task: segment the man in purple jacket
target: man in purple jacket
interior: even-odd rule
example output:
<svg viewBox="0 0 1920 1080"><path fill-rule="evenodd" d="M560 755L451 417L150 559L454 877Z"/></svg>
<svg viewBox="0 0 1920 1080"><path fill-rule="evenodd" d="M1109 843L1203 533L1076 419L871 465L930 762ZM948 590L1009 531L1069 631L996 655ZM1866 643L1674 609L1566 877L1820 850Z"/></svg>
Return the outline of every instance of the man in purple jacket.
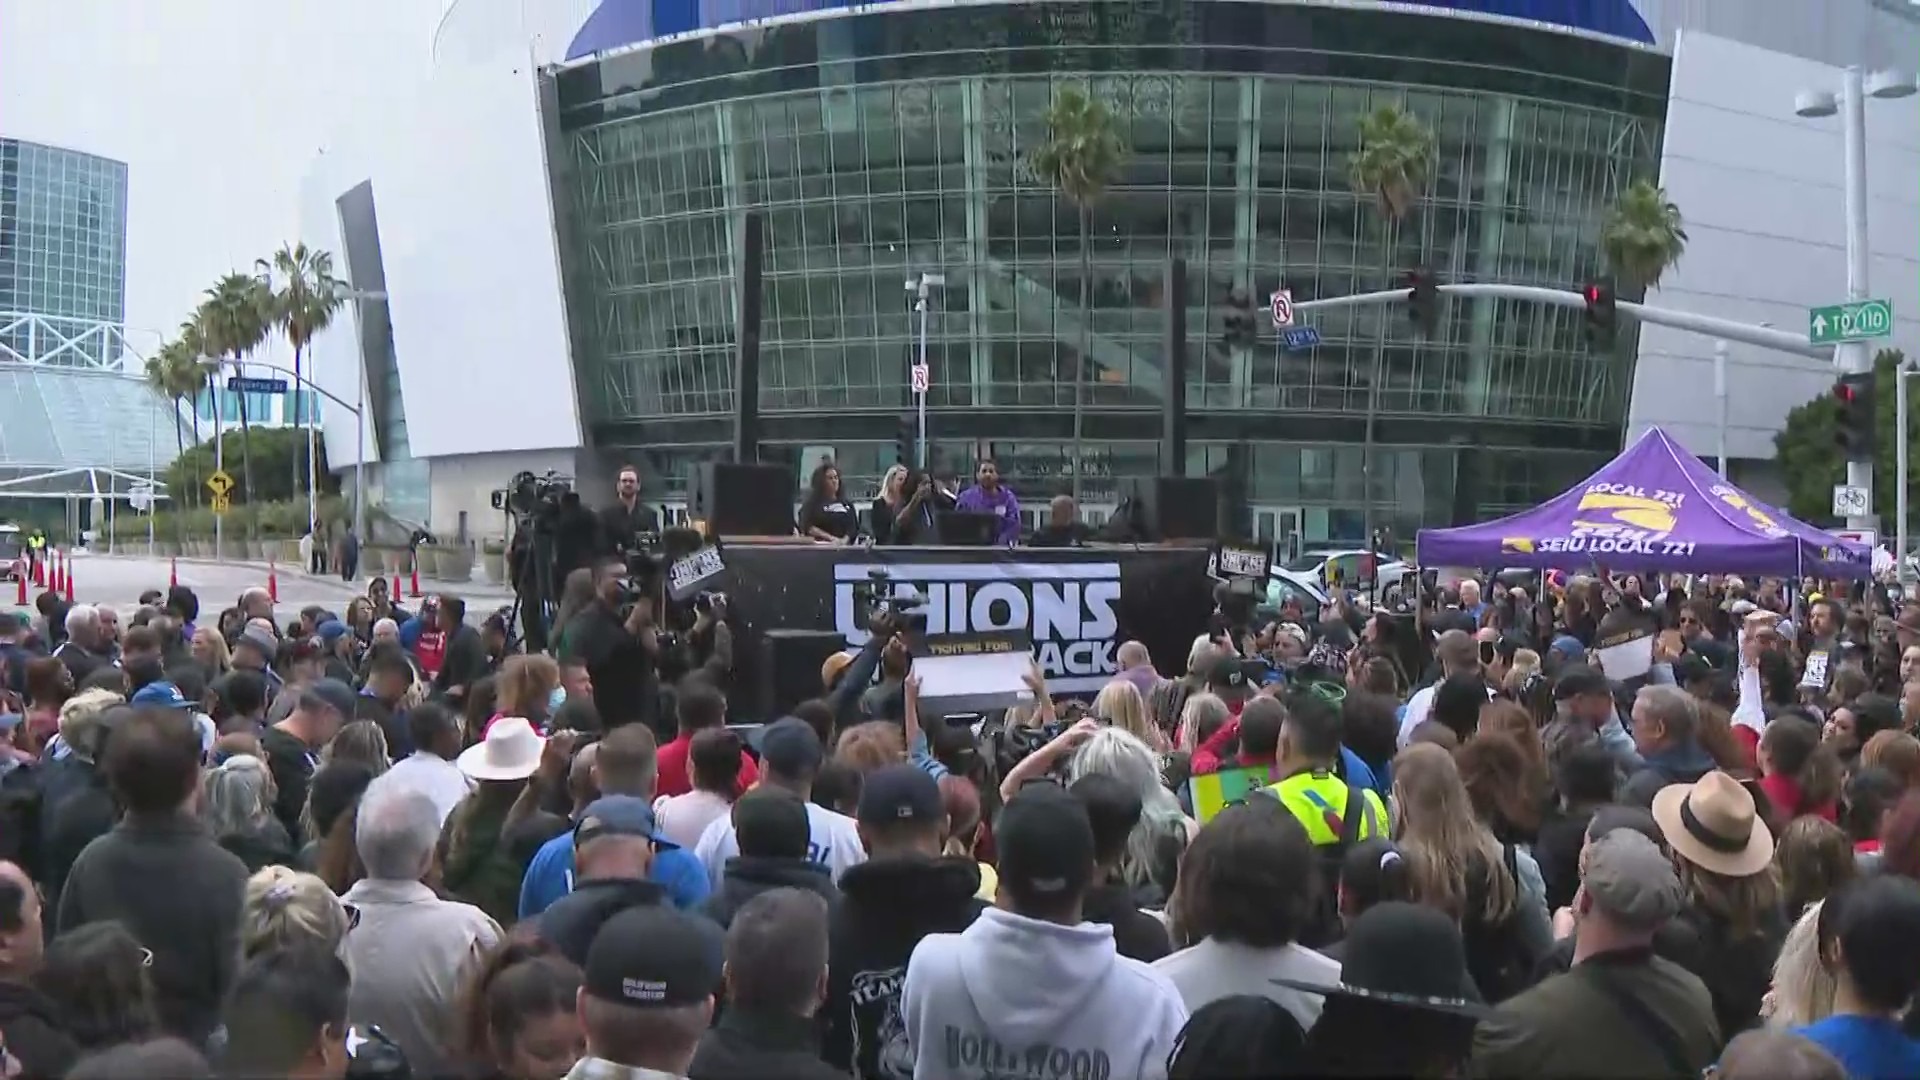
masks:
<svg viewBox="0 0 1920 1080"><path fill-rule="evenodd" d="M961 493L955 507L957 511L992 514L999 520L994 543L1007 546L1017 543L1022 531L1018 501L1011 490L1001 485L996 465L991 459L979 462L976 473L976 484Z"/></svg>

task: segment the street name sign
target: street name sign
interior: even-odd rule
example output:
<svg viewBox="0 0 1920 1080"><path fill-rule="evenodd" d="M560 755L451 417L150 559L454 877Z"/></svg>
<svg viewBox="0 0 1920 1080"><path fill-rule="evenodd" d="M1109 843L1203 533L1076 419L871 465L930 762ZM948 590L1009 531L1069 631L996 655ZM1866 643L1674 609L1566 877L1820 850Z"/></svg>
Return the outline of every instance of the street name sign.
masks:
<svg viewBox="0 0 1920 1080"><path fill-rule="evenodd" d="M287 392L288 384L285 380L265 378L241 377L236 376L228 379L227 386L228 392L251 394L282 394Z"/></svg>
<svg viewBox="0 0 1920 1080"><path fill-rule="evenodd" d="M1893 324L1892 307L1890 300L1876 299L1809 308L1809 342L1815 345L1845 343L1890 337Z"/></svg>
<svg viewBox="0 0 1920 1080"><path fill-rule="evenodd" d="M1296 326L1283 329L1281 335L1283 346L1290 351L1298 351L1312 348L1321 344L1322 338L1317 328L1309 326Z"/></svg>
<svg viewBox="0 0 1920 1080"><path fill-rule="evenodd" d="M1281 288L1272 293L1270 297L1270 307L1272 323L1277 330L1291 326L1294 319L1293 302L1290 289Z"/></svg>

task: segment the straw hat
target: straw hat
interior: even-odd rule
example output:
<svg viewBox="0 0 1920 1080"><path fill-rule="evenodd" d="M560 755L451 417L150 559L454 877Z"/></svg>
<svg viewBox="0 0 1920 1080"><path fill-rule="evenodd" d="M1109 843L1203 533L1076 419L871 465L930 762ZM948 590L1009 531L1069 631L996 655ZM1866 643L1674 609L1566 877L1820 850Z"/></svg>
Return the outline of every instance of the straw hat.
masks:
<svg viewBox="0 0 1920 1080"><path fill-rule="evenodd" d="M546 740L537 733L527 719L519 717L502 717L488 727L484 740L460 753L456 765L464 775L477 781L520 780L531 776L538 767Z"/></svg>
<svg viewBox="0 0 1920 1080"><path fill-rule="evenodd" d="M1758 817L1753 797L1740 783L1725 773L1713 770L1694 783L1669 785L1656 794L1651 809L1668 845L1689 862L1707 871L1729 877L1746 877L1768 868L1773 854L1773 839L1766 824Z"/></svg>

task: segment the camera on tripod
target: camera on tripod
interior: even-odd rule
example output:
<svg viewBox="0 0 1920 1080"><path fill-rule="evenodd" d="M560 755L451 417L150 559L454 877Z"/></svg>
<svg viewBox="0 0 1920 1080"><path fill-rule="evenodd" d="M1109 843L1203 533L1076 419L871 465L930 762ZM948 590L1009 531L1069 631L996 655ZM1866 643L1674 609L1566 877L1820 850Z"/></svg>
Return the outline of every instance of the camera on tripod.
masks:
<svg viewBox="0 0 1920 1080"><path fill-rule="evenodd" d="M866 583L854 586L855 597L864 620L869 621L877 614L883 615L901 632L920 634L926 631L928 597L916 591L901 593L889 588L891 581L885 569L876 568L868 571Z"/></svg>
<svg viewBox="0 0 1920 1080"><path fill-rule="evenodd" d="M494 493L493 504L495 509L507 510L524 519L549 519L558 514L562 499L573 490L572 479L553 470L537 475L529 471L522 471L514 476L507 487Z"/></svg>

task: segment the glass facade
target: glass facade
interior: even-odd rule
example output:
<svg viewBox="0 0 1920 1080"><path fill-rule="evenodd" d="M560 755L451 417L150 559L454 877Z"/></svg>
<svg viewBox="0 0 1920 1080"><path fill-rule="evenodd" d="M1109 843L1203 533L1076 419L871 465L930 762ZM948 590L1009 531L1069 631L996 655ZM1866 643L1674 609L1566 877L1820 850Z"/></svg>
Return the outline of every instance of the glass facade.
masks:
<svg viewBox="0 0 1920 1080"><path fill-rule="evenodd" d="M1367 499L1398 531L1479 516L1559 490L1619 448L1635 345L1627 326L1610 349L1589 346L1580 311L1483 299L1444 301L1434 337L1417 337L1402 303L1356 306L1302 317L1322 334L1319 348L1291 353L1268 330L1254 349L1228 348L1221 329L1225 298L1236 287L1262 299L1284 285L1299 301L1393 288L1413 266L1431 266L1443 281L1571 286L1600 272L1598 225L1620 188L1657 170L1668 61L1649 52L1551 32L1421 14L1202 1L966 7L823 18L742 30L615 55L557 76L557 196L583 406L598 443L645 457L670 486L729 437L741 211L765 213L760 402L770 458L802 465L801 448L831 448L856 491L884 471L921 349L932 372L929 427L941 458L964 474L976 457L993 455L1029 504L1066 489L1076 382L1084 403L1086 502L1111 502L1120 479L1157 473L1167 265L1185 259L1190 474L1217 474L1249 503L1276 509L1261 529L1316 541L1358 537ZM1030 168L1053 92L1066 82L1087 86L1118 120L1130 153L1086 220ZM1415 210L1390 229L1347 179L1361 115L1391 101L1418 115L1437 137L1436 169ZM945 275L923 326L902 283L926 271ZM1370 408L1377 416L1371 483L1362 450Z"/></svg>
<svg viewBox="0 0 1920 1080"><path fill-rule="evenodd" d="M101 323L119 324L124 321L126 250L127 166L121 162L51 146L0 138L0 311L43 315L47 327L65 337L77 336ZM46 351L27 339L28 327L6 329L0 342L26 356ZM115 363L120 358L96 355L101 349L119 344L116 335L100 335L95 343L80 347L94 364ZM85 362L75 356L68 363Z"/></svg>

